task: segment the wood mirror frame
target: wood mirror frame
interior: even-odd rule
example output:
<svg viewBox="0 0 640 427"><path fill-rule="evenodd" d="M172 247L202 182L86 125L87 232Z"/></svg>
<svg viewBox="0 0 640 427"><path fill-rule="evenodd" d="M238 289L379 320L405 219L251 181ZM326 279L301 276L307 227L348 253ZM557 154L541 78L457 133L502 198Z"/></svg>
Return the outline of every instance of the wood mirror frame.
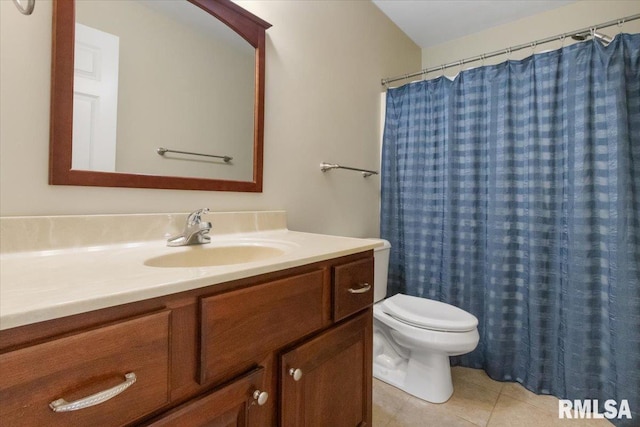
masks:
<svg viewBox="0 0 640 427"><path fill-rule="evenodd" d="M52 78L51 99L49 185L65 185L148 188L250 192L262 192L264 116L265 48L265 32L271 25L236 5L229 0L187 0L218 19L236 32L255 48L255 91L254 116L253 181L235 181L216 179L197 178L79 170L72 169L73 94L74 74L75 0L55 0L53 7Z"/></svg>

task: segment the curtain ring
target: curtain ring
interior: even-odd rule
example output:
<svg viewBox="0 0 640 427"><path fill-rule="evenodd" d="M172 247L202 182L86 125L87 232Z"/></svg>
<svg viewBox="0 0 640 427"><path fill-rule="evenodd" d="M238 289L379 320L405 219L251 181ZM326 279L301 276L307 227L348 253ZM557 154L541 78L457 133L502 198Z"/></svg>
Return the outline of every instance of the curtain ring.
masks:
<svg viewBox="0 0 640 427"><path fill-rule="evenodd" d="M564 47L566 36L567 35L563 34L559 37L559 39L561 42L561 48L565 48Z"/></svg>
<svg viewBox="0 0 640 427"><path fill-rule="evenodd" d="M592 38L595 38L596 29L597 28L593 27L591 28L590 29L590 34Z"/></svg>
<svg viewBox="0 0 640 427"><path fill-rule="evenodd" d="M487 55L483 54L481 55L482 65L483 66L485 66L485 62L486 56Z"/></svg>
<svg viewBox="0 0 640 427"><path fill-rule="evenodd" d="M530 46L532 51L532 55L536 54L535 53L535 49L537 45L537 41L536 43L535 41L530 44Z"/></svg>
<svg viewBox="0 0 640 427"><path fill-rule="evenodd" d="M444 75L445 66L443 63L441 66L441 71L443 78L445 74Z"/></svg>
<svg viewBox="0 0 640 427"><path fill-rule="evenodd" d="M510 47L506 49L507 59L508 60L510 60L511 52L512 52L512 48Z"/></svg>
<svg viewBox="0 0 640 427"><path fill-rule="evenodd" d="M621 34L623 29L623 26L625 22L625 18L618 20L617 25L619 29L619 34Z"/></svg>

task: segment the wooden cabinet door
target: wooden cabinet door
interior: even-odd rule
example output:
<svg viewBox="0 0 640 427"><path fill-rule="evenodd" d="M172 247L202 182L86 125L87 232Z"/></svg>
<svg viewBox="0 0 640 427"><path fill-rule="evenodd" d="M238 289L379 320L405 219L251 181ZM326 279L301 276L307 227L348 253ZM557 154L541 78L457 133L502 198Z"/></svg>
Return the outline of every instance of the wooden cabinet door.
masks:
<svg viewBox="0 0 640 427"><path fill-rule="evenodd" d="M350 427L371 425L372 341L372 310L368 309L356 317L329 330L288 352L281 357L280 375L282 383L280 409L282 427L308 427L315 426Z"/></svg>
<svg viewBox="0 0 640 427"><path fill-rule="evenodd" d="M195 399L173 410L147 425L155 427L256 427L264 425L263 417L260 411L268 398L263 389L264 379L264 368L260 367L221 387L209 393Z"/></svg>

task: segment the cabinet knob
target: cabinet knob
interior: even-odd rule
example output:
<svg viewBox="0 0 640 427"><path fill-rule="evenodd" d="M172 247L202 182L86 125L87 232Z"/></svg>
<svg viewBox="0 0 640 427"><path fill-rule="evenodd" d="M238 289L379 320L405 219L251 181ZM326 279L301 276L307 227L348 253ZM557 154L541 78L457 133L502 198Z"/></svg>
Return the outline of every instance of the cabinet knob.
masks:
<svg viewBox="0 0 640 427"><path fill-rule="evenodd" d="M294 381L298 381L301 379L302 375L302 370L300 369L289 368L289 375L293 377Z"/></svg>
<svg viewBox="0 0 640 427"><path fill-rule="evenodd" d="M269 396L267 392L258 390L254 390L253 397L257 404L260 406L264 405L267 401Z"/></svg>

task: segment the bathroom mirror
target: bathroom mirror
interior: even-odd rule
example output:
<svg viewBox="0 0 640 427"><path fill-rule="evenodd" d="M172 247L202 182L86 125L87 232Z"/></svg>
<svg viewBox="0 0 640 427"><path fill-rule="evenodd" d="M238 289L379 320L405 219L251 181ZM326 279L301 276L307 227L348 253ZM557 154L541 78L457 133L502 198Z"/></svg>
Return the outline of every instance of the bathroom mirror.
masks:
<svg viewBox="0 0 640 427"><path fill-rule="evenodd" d="M105 0L79 1L55 0L53 14L52 88L49 184L57 185L98 186L260 192L262 187L265 45L265 31L271 25L227 0L147 0L116 2Z"/></svg>

